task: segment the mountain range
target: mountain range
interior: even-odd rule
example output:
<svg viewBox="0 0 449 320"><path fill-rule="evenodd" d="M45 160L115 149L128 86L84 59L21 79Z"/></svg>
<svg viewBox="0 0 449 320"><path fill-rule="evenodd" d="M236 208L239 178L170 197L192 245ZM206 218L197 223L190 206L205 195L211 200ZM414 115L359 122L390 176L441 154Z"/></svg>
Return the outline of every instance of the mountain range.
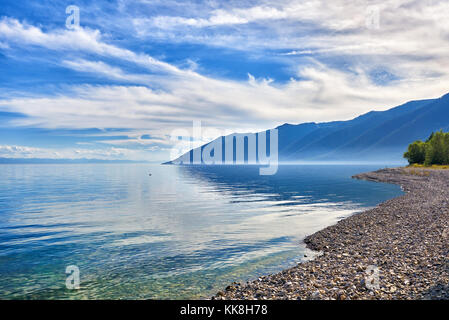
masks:
<svg viewBox="0 0 449 320"><path fill-rule="evenodd" d="M442 130L449 131L449 93L440 98L408 102L404 104L385 111L372 111L348 121L339 121L320 123L284 124L277 127L278 131L278 156L280 162L324 161L322 162L342 161L395 162L402 161L404 153L410 143L418 139L424 140L434 131ZM225 137L220 137L213 141L189 152L178 158L168 162L166 164L178 163L187 157L192 158L194 150L202 150L209 144L221 139L225 141ZM235 137L248 134L234 134L234 143L233 147L235 152ZM245 147L245 162L247 159L247 141ZM225 152L225 147L223 143L223 160ZM260 136L260 132L255 135ZM267 139L269 143L269 134Z"/></svg>

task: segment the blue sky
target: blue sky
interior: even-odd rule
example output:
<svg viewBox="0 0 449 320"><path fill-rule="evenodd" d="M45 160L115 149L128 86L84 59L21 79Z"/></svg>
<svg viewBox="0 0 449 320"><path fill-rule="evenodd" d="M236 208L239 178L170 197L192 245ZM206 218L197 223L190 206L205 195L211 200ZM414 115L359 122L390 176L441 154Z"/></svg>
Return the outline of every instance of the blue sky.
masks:
<svg viewBox="0 0 449 320"><path fill-rule="evenodd" d="M222 133L253 131L270 128L287 122L292 123L349 119L370 110L383 110L410 100L439 97L449 91L449 3L440 0L408 1L320 1L316 0L276 1L157 1L147 0L113 1L3 1L0 10L0 157L129 159L159 162L170 158L174 142L169 137L183 130L191 130L192 121L201 121L204 142ZM68 29L66 7L76 5L80 11L79 25Z"/></svg>

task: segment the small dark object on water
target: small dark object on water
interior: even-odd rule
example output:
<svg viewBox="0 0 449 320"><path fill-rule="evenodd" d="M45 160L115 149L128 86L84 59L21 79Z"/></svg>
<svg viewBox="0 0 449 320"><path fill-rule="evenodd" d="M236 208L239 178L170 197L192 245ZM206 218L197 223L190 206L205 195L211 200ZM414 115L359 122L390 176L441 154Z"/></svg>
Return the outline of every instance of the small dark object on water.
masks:
<svg viewBox="0 0 449 320"><path fill-rule="evenodd" d="M151 172L150 174L149 172L149 176L152 176Z"/></svg>

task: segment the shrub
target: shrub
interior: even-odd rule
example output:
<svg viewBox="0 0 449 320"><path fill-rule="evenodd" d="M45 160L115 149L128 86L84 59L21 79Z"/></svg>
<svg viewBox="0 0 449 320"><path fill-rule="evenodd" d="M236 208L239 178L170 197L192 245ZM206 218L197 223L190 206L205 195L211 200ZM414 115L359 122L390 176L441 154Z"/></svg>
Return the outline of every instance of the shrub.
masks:
<svg viewBox="0 0 449 320"><path fill-rule="evenodd" d="M423 164L426 158L426 145L424 142L420 141L416 141L409 145L408 150L404 155L404 158L406 158L410 164Z"/></svg>

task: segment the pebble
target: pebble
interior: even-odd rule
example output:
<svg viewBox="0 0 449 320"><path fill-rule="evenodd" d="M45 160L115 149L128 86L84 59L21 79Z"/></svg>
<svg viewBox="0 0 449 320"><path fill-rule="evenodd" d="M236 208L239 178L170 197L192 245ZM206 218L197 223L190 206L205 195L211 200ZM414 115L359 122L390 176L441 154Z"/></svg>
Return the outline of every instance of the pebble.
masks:
<svg viewBox="0 0 449 320"><path fill-rule="evenodd" d="M380 299L449 299L449 263L448 259L449 245L449 170L439 170L421 169L425 174L404 168L393 168L353 176L357 179L398 184L406 192L403 196L387 201L372 209L352 216L305 238L304 241L309 249L316 250L322 253L313 259L277 274L260 277L255 281L250 281L243 285L232 284L216 295L213 299L294 299L298 300L317 299L329 300ZM373 280L366 272L374 267L378 272L378 286L371 287Z"/></svg>

